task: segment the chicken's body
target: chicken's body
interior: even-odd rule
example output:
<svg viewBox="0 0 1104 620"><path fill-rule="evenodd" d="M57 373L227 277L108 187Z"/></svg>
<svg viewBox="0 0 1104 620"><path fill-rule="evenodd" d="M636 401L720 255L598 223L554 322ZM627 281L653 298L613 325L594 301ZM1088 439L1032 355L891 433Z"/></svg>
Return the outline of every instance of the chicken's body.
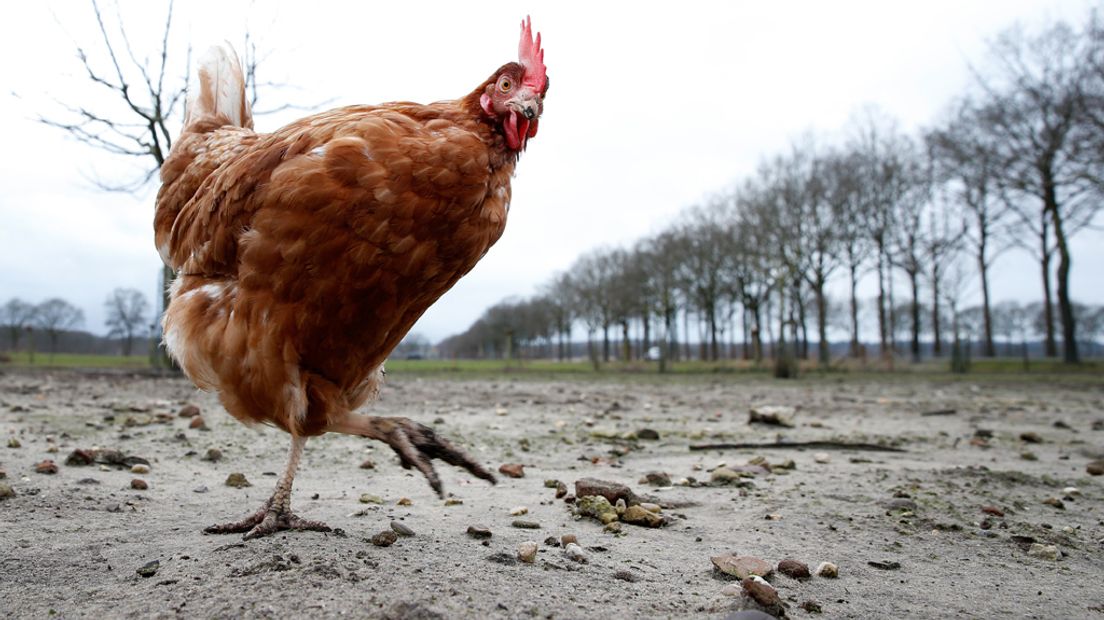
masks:
<svg viewBox="0 0 1104 620"><path fill-rule="evenodd" d="M190 107L183 134L164 163L155 219L155 241L164 261L178 272L163 321L166 347L200 388L217 391L226 409L241 422L272 424L292 434L292 455L274 497L254 517L212 531L248 531L259 536L281 528L322 529L321 523L300 521L289 512L291 481L306 437L333 431L359 434L388 442L406 466L417 466L440 492L429 458L441 458L493 481L480 465L425 427L401 418L376 418L352 413L379 392L383 361L424 311L477 263L503 232L511 195L510 182L519 151L516 113L501 119L486 94L498 87L507 68L524 78L527 68L511 62L464 99L425 105L406 103L347 107L305 118L270 134L253 133L236 56L221 51L200 72L201 94ZM535 135L536 121L526 107L521 136Z"/></svg>

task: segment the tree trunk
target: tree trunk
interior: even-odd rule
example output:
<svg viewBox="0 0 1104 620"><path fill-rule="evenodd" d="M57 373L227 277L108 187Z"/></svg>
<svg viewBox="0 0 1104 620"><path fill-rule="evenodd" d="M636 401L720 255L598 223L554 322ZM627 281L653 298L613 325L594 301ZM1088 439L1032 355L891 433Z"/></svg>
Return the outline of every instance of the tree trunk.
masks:
<svg viewBox="0 0 1104 620"><path fill-rule="evenodd" d="M920 349L920 311L919 294L918 273L915 269L908 273L910 281L911 295L911 348L912 361L917 364L921 359Z"/></svg>
<svg viewBox="0 0 1104 620"><path fill-rule="evenodd" d="M602 325L603 333L603 363L609 363L611 352L609 333L610 323L606 323Z"/></svg>
<svg viewBox="0 0 1104 620"><path fill-rule="evenodd" d="M1069 292L1069 276L1071 265L1071 259L1064 231L1063 224L1054 193L1054 186L1048 185L1047 189L1049 208L1051 214L1059 257L1057 292L1058 296L1059 310L1063 336L1063 358L1066 363L1073 364L1079 363L1078 344L1076 339L1075 318Z"/></svg>
<svg viewBox="0 0 1104 620"><path fill-rule="evenodd" d="M886 291L884 258L885 254L881 245L879 243L877 265L876 269L878 281L877 309L878 321L880 353L883 359L888 359L891 357L888 345L889 340L887 319L886 312Z"/></svg>
<svg viewBox="0 0 1104 620"><path fill-rule="evenodd" d="M818 353L818 362L820 366L825 368L829 365L830 359L830 355L829 344L827 334L827 302L824 290L824 283L822 279L818 279L815 289L818 318L817 316L819 338Z"/></svg>
<svg viewBox="0 0 1104 620"><path fill-rule="evenodd" d="M621 321L622 335L622 362L629 362L631 359L631 341L629 331L629 322L626 320Z"/></svg>
<svg viewBox="0 0 1104 620"><path fill-rule="evenodd" d="M982 228L979 237L978 255L977 256L982 294L982 303L984 328L983 357L995 357L992 323L989 286L988 279L987 250L987 235L984 228Z"/></svg>
<svg viewBox="0 0 1104 620"><path fill-rule="evenodd" d="M851 332L850 353L853 358L859 358L861 354L860 348L861 346L859 338L859 319L858 321L859 310L857 292L858 275L857 270L858 265L852 262L849 267L850 283L850 308Z"/></svg>
<svg viewBox="0 0 1104 620"><path fill-rule="evenodd" d="M932 306L931 310L932 318L933 340L933 357L938 358L942 356L942 340L939 291L940 277L937 259L932 261Z"/></svg>
<svg viewBox="0 0 1104 620"><path fill-rule="evenodd" d="M1054 328L1053 305L1050 280L1050 264L1051 258L1050 254L1044 251L1041 261L1044 293L1044 322L1045 330L1044 353L1046 357L1057 357L1057 349Z"/></svg>

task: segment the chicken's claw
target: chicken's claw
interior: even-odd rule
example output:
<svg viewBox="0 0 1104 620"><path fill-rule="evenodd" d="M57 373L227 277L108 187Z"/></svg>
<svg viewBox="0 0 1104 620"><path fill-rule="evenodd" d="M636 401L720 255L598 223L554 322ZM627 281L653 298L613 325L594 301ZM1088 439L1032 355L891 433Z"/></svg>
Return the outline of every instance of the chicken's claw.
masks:
<svg viewBox="0 0 1104 620"><path fill-rule="evenodd" d="M441 482L431 461L437 459L465 469L475 476L495 484L496 477L464 451L436 433L432 428L402 417L377 417L372 420L377 429L374 436L390 445L400 458L401 465L406 469L417 468L427 479L430 485L439 496L444 496Z"/></svg>

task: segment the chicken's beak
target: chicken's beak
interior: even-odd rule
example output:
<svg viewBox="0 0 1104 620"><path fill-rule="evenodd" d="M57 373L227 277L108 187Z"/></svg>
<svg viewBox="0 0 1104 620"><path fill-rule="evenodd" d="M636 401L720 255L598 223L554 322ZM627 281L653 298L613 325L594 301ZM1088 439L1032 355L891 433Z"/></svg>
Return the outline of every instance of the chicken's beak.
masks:
<svg viewBox="0 0 1104 620"><path fill-rule="evenodd" d="M543 111L543 102L540 96L530 91L523 90L514 97L507 101L507 106L517 118L516 124L513 128L516 134L510 137L511 146L516 149L523 148L528 138L536 136L539 118Z"/></svg>

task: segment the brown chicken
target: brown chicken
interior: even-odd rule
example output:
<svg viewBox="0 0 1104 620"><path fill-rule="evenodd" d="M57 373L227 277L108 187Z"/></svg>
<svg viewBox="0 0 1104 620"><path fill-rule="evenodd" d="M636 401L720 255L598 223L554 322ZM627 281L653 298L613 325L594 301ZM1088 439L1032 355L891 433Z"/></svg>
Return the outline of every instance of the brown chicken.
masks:
<svg viewBox="0 0 1104 620"><path fill-rule="evenodd" d="M405 468L418 468L439 495L443 486L430 460L441 459L493 483L495 477L468 455L429 428L405 418L367 416L353 412L379 394L385 359L424 311L474 266L503 233L511 198L510 182L519 155L536 134L548 85L539 33L534 41L528 19L522 25L518 62L506 63L463 98L424 105L406 102L346 107L307 117L269 134L254 133L240 64L232 49L214 48L199 69L199 93L189 105L182 134L162 168L154 225L157 250L177 275L163 320L165 346L198 388L217 392L227 411L243 423L273 425L292 435L288 463L271 498L258 511L238 522L207 527L209 533L245 532L248 539L286 529L328 531L326 524L299 518L290 511L291 486L307 438L333 431L381 440L393 448Z"/></svg>

